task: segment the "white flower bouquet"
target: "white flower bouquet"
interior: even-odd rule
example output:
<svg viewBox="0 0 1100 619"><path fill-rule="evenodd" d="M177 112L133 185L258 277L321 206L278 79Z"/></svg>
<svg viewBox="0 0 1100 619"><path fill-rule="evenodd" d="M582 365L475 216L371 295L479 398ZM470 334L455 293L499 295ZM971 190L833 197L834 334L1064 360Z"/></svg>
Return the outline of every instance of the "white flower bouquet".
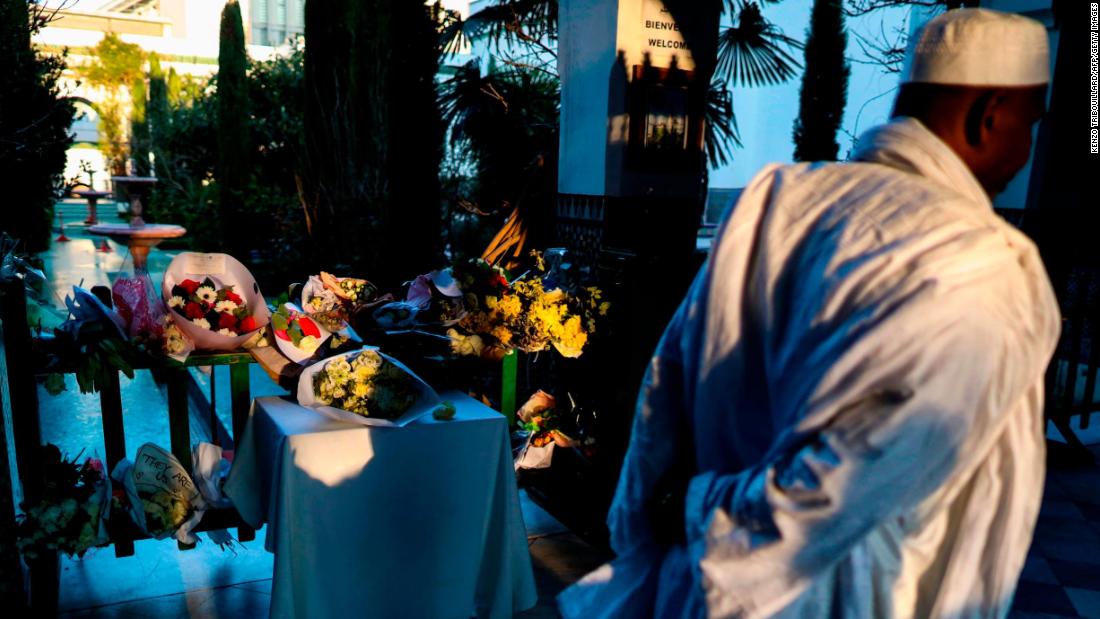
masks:
<svg viewBox="0 0 1100 619"><path fill-rule="evenodd" d="M108 540L105 522L109 516L111 507L111 486L101 461L92 458L79 463L77 458L65 458L54 444L42 446L43 475L47 482L42 496L37 502L21 504L23 513L17 517L15 530L17 547L29 560L53 551L79 557L84 555L89 549L106 544Z"/></svg>
<svg viewBox="0 0 1100 619"><path fill-rule="evenodd" d="M203 515L205 504L191 478L177 459L169 452L151 443L140 446L134 463L124 459L116 467L111 476L122 485L128 498L131 518L142 531L156 539L173 537L186 543L194 543L196 539L191 532Z"/></svg>
<svg viewBox="0 0 1100 619"><path fill-rule="evenodd" d="M351 316L355 309L361 306L371 304L377 294L377 288L366 279L347 277L337 277L322 271L319 275L311 276L302 288L302 309L331 332L339 332L346 329Z"/></svg>
<svg viewBox="0 0 1100 619"><path fill-rule="evenodd" d="M306 367L299 378L297 396L301 405L313 408L336 419L374 426L404 426L422 416L431 413L440 398L433 389L401 363L370 346L362 349L339 355Z"/></svg>

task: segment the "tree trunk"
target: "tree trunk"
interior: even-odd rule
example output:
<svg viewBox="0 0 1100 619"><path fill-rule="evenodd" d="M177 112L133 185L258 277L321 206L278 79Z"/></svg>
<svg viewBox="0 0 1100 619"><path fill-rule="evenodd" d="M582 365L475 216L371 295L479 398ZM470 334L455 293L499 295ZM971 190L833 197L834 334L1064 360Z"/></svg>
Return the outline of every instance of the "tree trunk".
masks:
<svg viewBox="0 0 1100 619"><path fill-rule="evenodd" d="M442 149L442 126L437 109L434 78L438 69L439 53L435 25L426 6L397 0L329 1L309 0L306 5L305 87L306 91L305 144L301 193L318 267L358 269L357 274L384 284L399 284L401 279L438 265L441 225L438 173Z"/></svg>

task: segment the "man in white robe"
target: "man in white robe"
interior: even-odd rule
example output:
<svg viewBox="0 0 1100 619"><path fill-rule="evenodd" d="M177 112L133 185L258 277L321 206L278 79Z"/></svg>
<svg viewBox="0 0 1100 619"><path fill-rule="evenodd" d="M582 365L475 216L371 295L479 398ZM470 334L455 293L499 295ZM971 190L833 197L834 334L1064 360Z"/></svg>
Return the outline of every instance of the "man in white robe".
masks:
<svg viewBox="0 0 1100 619"><path fill-rule="evenodd" d="M1049 76L1045 28L1030 19L983 10L957 10L938 17L913 38L893 121L862 136L851 163L768 166L752 181L722 225L712 252L662 338L640 394L631 442L608 521L617 558L560 595L559 606L565 617L1001 617L1007 614L1037 518L1044 477L1043 375L1059 335L1059 311L1035 245L993 213L990 200L1025 163Z"/></svg>

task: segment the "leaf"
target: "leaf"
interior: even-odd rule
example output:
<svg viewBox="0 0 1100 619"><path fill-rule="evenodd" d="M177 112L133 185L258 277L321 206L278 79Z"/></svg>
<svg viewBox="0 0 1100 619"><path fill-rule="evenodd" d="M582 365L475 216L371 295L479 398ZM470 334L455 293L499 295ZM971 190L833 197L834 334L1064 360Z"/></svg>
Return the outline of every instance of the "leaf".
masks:
<svg viewBox="0 0 1100 619"><path fill-rule="evenodd" d="M55 373L47 375L43 385L49 394L54 396L58 395L66 390L64 375Z"/></svg>
<svg viewBox="0 0 1100 619"><path fill-rule="evenodd" d="M281 331L287 330L289 325L286 316L278 313L277 313L272 316L272 325L274 329Z"/></svg>

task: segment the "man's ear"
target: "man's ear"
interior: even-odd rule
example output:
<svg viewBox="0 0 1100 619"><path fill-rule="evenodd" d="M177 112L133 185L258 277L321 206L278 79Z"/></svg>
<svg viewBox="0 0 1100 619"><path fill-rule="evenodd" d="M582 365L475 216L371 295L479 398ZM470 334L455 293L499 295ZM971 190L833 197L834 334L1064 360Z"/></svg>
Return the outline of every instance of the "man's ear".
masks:
<svg viewBox="0 0 1100 619"><path fill-rule="evenodd" d="M985 135L995 127L997 110L1004 97L1004 92L996 90L986 90L977 96L972 102L968 110L964 123L964 131L967 144L972 147L978 147L986 141Z"/></svg>

